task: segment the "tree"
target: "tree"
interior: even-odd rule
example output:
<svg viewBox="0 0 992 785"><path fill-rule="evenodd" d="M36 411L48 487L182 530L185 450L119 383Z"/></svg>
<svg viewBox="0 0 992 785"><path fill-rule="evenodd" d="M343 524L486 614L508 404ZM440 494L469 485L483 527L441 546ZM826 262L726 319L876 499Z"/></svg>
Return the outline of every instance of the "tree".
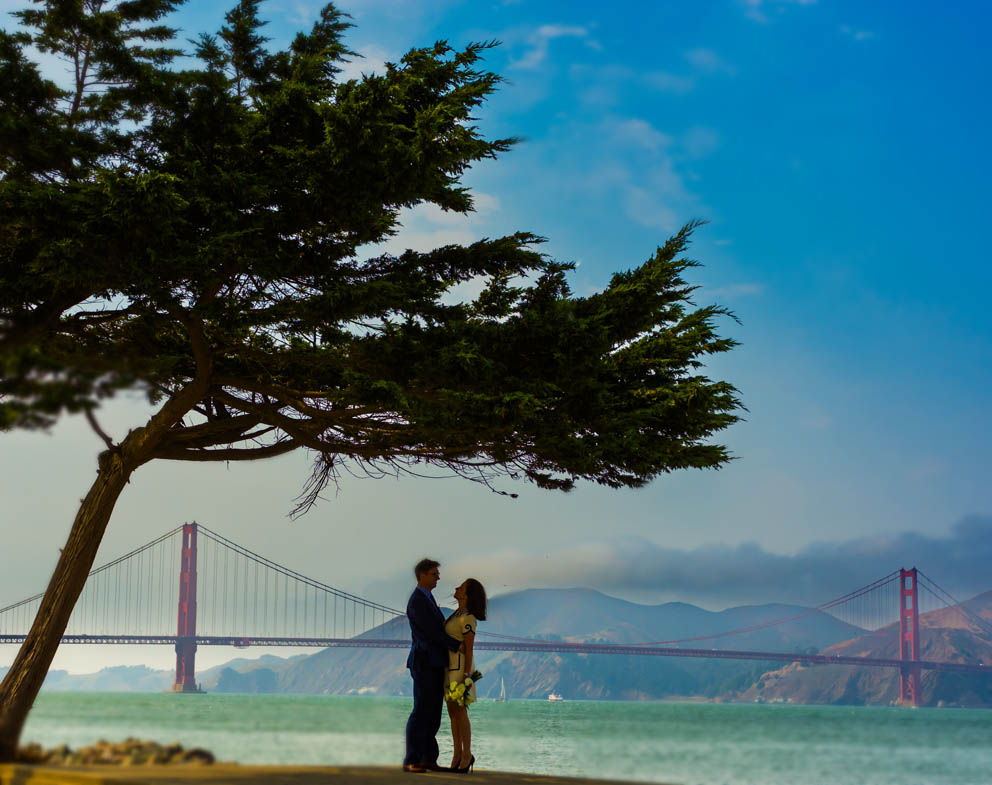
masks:
<svg viewBox="0 0 992 785"><path fill-rule="evenodd" d="M702 359L735 345L715 332L721 307L693 307L683 273L695 263L680 257L696 224L689 224L637 268L617 273L599 295L574 297L566 280L571 266L539 253L540 237L525 233L421 252L369 255L369 247L397 233L400 209L426 202L463 214L473 206L460 177L472 163L507 151L514 139L484 139L471 114L501 81L479 65L491 42L454 49L444 42L411 51L382 75L339 80L347 19L332 5L284 51L267 51L256 0L240 0L219 32L194 41L192 67L179 68L173 30L160 24L177 0L34 0L36 8L18 13L25 32L0 33L0 428L47 428L68 412L83 412L104 443L94 484L83 500L33 626L0 690L0 760L9 760L93 561L117 498L133 472L152 460L223 461L257 460L304 448L316 459L296 512L305 511L341 470L410 471L439 466L493 488L498 478L524 478L543 488L569 490L579 478L614 487L640 486L663 471L724 465L729 453L706 439L736 421L740 405L733 385L703 376ZM100 401L124 389L143 389L158 409L117 443L101 429L95 414ZM30 44L71 63L74 83L65 90L43 77L28 55ZM471 280L484 282L478 297L459 303L451 288Z"/></svg>

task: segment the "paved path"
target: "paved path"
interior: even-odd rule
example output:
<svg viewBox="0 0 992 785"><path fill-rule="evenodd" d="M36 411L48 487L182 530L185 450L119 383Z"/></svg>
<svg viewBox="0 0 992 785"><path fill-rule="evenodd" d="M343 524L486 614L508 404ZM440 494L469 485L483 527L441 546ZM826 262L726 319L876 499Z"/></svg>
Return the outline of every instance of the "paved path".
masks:
<svg viewBox="0 0 992 785"><path fill-rule="evenodd" d="M478 770L469 775L449 773L405 773L399 768L348 766L319 767L256 766L221 764L206 766L168 766L152 767L132 766L49 767L9 764L0 764L0 785L454 785L458 782L467 785L607 785L618 781L595 780Z"/></svg>

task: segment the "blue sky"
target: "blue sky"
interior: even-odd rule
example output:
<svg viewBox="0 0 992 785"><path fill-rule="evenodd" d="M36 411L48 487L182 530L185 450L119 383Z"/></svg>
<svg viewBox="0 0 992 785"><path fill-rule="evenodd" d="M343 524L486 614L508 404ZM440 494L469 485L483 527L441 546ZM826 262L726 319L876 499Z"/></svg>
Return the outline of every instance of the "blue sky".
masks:
<svg viewBox="0 0 992 785"><path fill-rule="evenodd" d="M963 596L992 588L987 567L992 541L992 496L988 460L992 335L987 317L990 155L989 61L980 38L992 14L983 2L865 4L824 0L714 0L710 2L472 2L457 0L357 0L339 3L356 24L347 42L366 57L347 72L375 71L413 46L499 39L486 64L508 80L478 116L488 135L525 138L513 151L468 173L479 210L465 219L423 207L404 215L405 230L389 247L426 247L526 229L545 236L547 253L579 264L571 282L579 295L605 286L612 271L637 265L686 220L706 219L693 244L699 301L726 304L741 320L723 325L742 345L709 368L738 386L750 413L724 437L739 460L721 471L665 476L641 491L614 491L585 487L565 496L522 486L516 502L449 481L350 481L300 522L284 517L308 473L305 455L244 467L152 466L141 469L118 506L99 559L106 560L186 520L198 519L235 540L326 582L399 605L410 563L429 551L445 562L441 591L470 570L498 591L541 585L588 585L645 602L678 599L714 607L757 601L817 602L912 563ZM79 422L67 421L50 435L7 435L0 459L7 536L23 538L23 565L0 580L3 599L42 587L92 473L99 442ZM319 3L271 0L263 7L274 46L314 19ZM228 4L202 0L176 16L188 35L219 27ZM119 433L140 423L141 405L122 400L104 414ZM698 565L699 575L679 586L668 579L672 564ZM798 585L793 576L799 564L821 579Z"/></svg>

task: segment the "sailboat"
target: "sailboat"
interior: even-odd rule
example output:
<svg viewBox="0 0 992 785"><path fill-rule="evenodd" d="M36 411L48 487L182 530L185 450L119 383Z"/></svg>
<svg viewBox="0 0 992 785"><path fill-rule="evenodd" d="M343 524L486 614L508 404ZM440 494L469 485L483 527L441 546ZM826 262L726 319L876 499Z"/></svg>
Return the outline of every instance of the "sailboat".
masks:
<svg viewBox="0 0 992 785"><path fill-rule="evenodd" d="M507 702L505 683L504 679L501 675L501 681L499 693L498 697L494 699L497 702Z"/></svg>

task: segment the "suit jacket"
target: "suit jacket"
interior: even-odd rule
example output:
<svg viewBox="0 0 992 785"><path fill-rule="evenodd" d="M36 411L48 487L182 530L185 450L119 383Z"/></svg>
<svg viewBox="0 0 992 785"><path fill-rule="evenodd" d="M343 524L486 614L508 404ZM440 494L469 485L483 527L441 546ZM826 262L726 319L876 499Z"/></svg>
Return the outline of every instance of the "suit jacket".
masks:
<svg viewBox="0 0 992 785"><path fill-rule="evenodd" d="M409 599L407 607L407 616L410 623L412 639L411 649L407 661L407 669L420 670L448 667L448 650L457 651L462 643L443 632L445 621L443 614L434 602L419 589L415 588Z"/></svg>

